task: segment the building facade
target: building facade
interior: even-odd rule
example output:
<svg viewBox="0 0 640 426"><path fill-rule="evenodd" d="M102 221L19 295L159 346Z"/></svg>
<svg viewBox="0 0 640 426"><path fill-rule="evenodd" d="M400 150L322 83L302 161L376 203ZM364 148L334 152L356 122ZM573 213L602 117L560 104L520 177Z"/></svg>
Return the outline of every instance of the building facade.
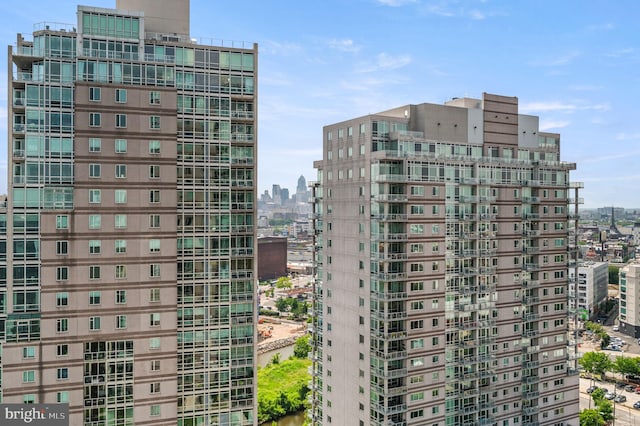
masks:
<svg viewBox="0 0 640 426"><path fill-rule="evenodd" d="M76 25L41 24L29 40L18 34L17 44L9 49L9 188L7 204L0 217L6 248L0 271L0 324L2 403L70 403L71 425L134 424L219 424L252 425L256 423L255 343L255 277L257 45L200 43L189 35L189 0L118 0L115 9L79 6Z"/></svg>
<svg viewBox="0 0 640 426"><path fill-rule="evenodd" d="M640 338L640 264L637 260L621 268L619 272L619 295L620 299L619 304L619 315L620 331L625 334L636 338Z"/></svg>
<svg viewBox="0 0 640 426"><path fill-rule="evenodd" d="M578 379L575 360L568 352L568 204L569 173L576 165L560 161L560 135L539 131L538 117L519 114L517 98L485 94L482 99L455 99L445 105L422 104L405 106L327 126L323 130L323 160L315 162L319 180L311 184L314 222L316 279L314 285L312 424L409 425L578 425Z"/></svg>
<svg viewBox="0 0 640 426"><path fill-rule="evenodd" d="M577 303L577 308L583 318L591 319L595 317L598 311L598 306L608 299L608 262L599 262L588 261L578 264L578 280L575 279L575 269L569 269L568 272L570 280L570 293L577 290L575 302Z"/></svg>

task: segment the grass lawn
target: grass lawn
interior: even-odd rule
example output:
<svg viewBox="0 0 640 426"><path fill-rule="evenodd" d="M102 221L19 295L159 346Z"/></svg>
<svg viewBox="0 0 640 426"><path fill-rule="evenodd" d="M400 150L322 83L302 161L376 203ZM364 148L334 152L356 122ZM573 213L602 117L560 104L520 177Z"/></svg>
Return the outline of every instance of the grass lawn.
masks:
<svg viewBox="0 0 640 426"><path fill-rule="evenodd" d="M305 359L292 358L292 359L282 361L278 364L271 364L258 370L258 399L259 411L258 416L261 423L265 421L274 420L287 414L301 410L304 406L310 378L308 368L311 364L311 360Z"/></svg>

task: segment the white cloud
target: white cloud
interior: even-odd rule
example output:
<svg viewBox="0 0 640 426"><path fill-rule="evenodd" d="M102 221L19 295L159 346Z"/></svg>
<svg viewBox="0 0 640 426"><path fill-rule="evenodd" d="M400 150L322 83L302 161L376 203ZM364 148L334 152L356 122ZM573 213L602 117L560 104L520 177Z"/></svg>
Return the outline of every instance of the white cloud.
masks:
<svg viewBox="0 0 640 426"><path fill-rule="evenodd" d="M621 48L605 54L604 56L612 58L619 58L624 56L628 56L634 53L635 53L635 49L630 47L628 48Z"/></svg>
<svg viewBox="0 0 640 426"><path fill-rule="evenodd" d="M339 40L337 39L333 39L328 42L329 47L338 50L346 52L358 52L361 48L361 46L355 44L353 40L349 39L343 39Z"/></svg>
<svg viewBox="0 0 640 426"><path fill-rule="evenodd" d="M615 26L611 23L605 23L603 24L596 24L587 26L587 30L592 31L609 31L615 28Z"/></svg>
<svg viewBox="0 0 640 426"><path fill-rule="evenodd" d="M383 52L377 55L375 63L365 65L356 72L365 73L378 71L391 70L401 68L411 63L412 59L410 55L403 55L393 56Z"/></svg>
<svg viewBox="0 0 640 426"><path fill-rule="evenodd" d="M640 156L640 150L632 151L621 152L609 155L603 155L592 157L588 157L580 160L579 163L591 163L611 161L612 160L627 159L635 157ZM640 135L637 137L640 138Z"/></svg>
<svg viewBox="0 0 640 426"><path fill-rule="evenodd" d="M609 103L579 105L575 103L567 103L559 101L549 101L547 102L536 102L524 103L519 107L520 111L525 113L538 112L550 112L554 111L567 113L571 113L576 111L585 110L607 111L611 109Z"/></svg>
<svg viewBox="0 0 640 426"><path fill-rule="evenodd" d="M564 120L548 121L545 120L541 122L539 127L541 131L547 131L553 129L558 129L566 127L572 122Z"/></svg>
<svg viewBox="0 0 640 426"><path fill-rule="evenodd" d="M616 140L624 141L633 140L640 140L640 133L630 133L632 134L624 133L618 133L616 136Z"/></svg>
<svg viewBox="0 0 640 426"><path fill-rule="evenodd" d="M260 45L260 52L269 54L286 56L297 55L303 50L301 45L293 42L280 42L269 40Z"/></svg>
<svg viewBox="0 0 640 426"><path fill-rule="evenodd" d="M471 10L469 13L470 18L474 19L475 20L482 20L486 18L487 16L486 14L478 10Z"/></svg>
<svg viewBox="0 0 640 426"><path fill-rule="evenodd" d="M402 6L408 4L416 3L417 0L376 0L377 2L378 3L385 6L396 7Z"/></svg>

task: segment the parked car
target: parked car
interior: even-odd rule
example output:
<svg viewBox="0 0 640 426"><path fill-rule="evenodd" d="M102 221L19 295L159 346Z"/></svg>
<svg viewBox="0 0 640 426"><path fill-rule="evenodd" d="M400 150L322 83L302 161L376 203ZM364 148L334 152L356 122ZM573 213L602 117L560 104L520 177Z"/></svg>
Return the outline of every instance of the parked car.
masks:
<svg viewBox="0 0 640 426"><path fill-rule="evenodd" d="M616 393L614 392L609 392L605 394L605 398L608 400L612 400L617 397Z"/></svg>
<svg viewBox="0 0 640 426"><path fill-rule="evenodd" d="M617 395L614 399L615 402L617 403L621 403L626 402L627 399L626 396L622 395Z"/></svg>
<svg viewBox="0 0 640 426"><path fill-rule="evenodd" d="M640 386L639 386L635 388L635 393L640 394Z"/></svg>
<svg viewBox="0 0 640 426"><path fill-rule="evenodd" d="M637 388L635 385L627 385L623 388L627 391L630 392L635 392Z"/></svg>
<svg viewBox="0 0 640 426"><path fill-rule="evenodd" d="M612 330L615 332L618 332L619 331L619 327L620 326L617 325L613 326Z"/></svg>
<svg viewBox="0 0 640 426"><path fill-rule="evenodd" d="M640 409L640 401L638 401L633 404L633 408L638 409Z"/></svg>
<svg viewBox="0 0 640 426"><path fill-rule="evenodd" d="M586 392L589 394L593 393L594 391L598 389L598 386L589 386L591 387L587 388Z"/></svg>
<svg viewBox="0 0 640 426"><path fill-rule="evenodd" d="M616 386L616 388L624 389L626 387L626 383L624 382L617 382L615 386Z"/></svg>

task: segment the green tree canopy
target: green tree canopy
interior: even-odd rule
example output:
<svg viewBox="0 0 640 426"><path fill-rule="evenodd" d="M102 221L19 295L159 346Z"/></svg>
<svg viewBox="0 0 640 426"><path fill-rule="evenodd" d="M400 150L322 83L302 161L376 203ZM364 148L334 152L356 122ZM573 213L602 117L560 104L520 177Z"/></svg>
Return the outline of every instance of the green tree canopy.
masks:
<svg viewBox="0 0 640 426"><path fill-rule="evenodd" d="M612 370L624 375L636 375L640 374L640 357L632 358L628 357L618 356L612 364Z"/></svg>
<svg viewBox="0 0 640 426"><path fill-rule="evenodd" d="M604 426L605 422L600 414L597 409L584 409L580 414L579 422L580 426Z"/></svg>
<svg viewBox="0 0 640 426"><path fill-rule="evenodd" d="M589 373L594 374L603 375L607 371L611 370L612 363L607 354L600 352L586 352L579 361L579 362L583 369Z"/></svg>
<svg viewBox="0 0 640 426"><path fill-rule="evenodd" d="M293 283L291 279L291 278L284 276L277 279L275 284L276 288L283 289L289 289L293 287Z"/></svg>
<svg viewBox="0 0 640 426"><path fill-rule="evenodd" d="M309 352L311 351L311 347L309 343L310 336L306 335L308 336L303 336L297 339L294 346L294 357L303 359L307 357Z"/></svg>

